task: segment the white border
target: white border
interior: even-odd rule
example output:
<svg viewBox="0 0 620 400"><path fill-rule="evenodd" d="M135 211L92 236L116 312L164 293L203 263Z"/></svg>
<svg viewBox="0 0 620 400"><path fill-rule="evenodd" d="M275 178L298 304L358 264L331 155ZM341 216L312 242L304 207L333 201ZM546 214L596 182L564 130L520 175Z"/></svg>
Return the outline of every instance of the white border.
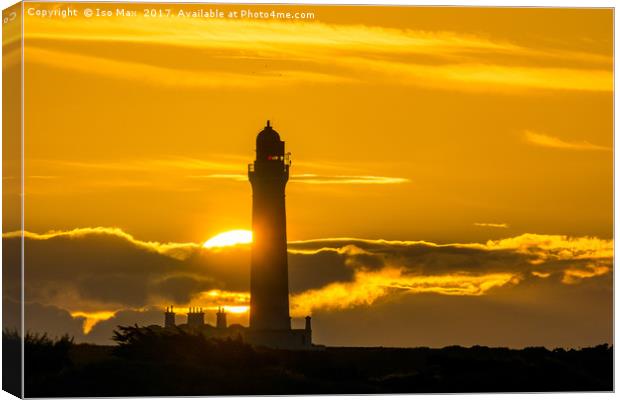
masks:
<svg viewBox="0 0 620 400"><path fill-rule="evenodd" d="M350 5L394 5L437 6L472 6L495 7L584 7L591 8L598 7L615 8L617 2L610 0L523 0L518 2L502 0L428 0L424 1L396 0L302 0L289 1L275 0L270 1L258 0L245 0L241 1L229 0L206 1L194 0L185 0L181 3L212 3L281 4ZM470 399L493 399L497 397L508 400L541 398L550 399L572 400L585 398L592 399L615 398L615 393L581 393L571 392L569 393L535 394L462 394L420 395L382 395L372 396L373 399L403 398L419 400L436 399L451 399L464 397ZM216 399L277 399L279 396L229 396L227 397L209 397ZM332 397L344 400L357 399L369 396L286 396L292 398L325 398ZM614 210L616 209L619 201L615 194L615 190L618 177L614 156ZM614 291L614 344L617 344L615 333L615 323L617 319L617 298ZM0 0L0 7L4 9L16 3L16 0ZM171 3L163 0L133 0L132 3ZM615 117L619 111L614 90L614 137L615 139ZM16 398L5 392L0 391L0 400ZM614 56L618 45L618 32L614 29ZM618 219L614 212L614 238L617 237ZM614 368L615 383L619 381L620 373ZM614 154L620 147L614 140ZM160 399L176 399L179 397L156 397ZM618 71L617 66L614 61L614 77ZM87 0L75 0L74 2L96 2ZM614 270L614 290L616 286L616 275ZM22 107L23 105L23 84L22 86ZM615 9L614 11L614 27L615 29ZM0 154L2 149L2 145L0 140ZM0 306L0 318L3 313ZM22 139L23 137L23 120L22 122ZM3 218L0 214L0 225ZM22 214L22 230L24 221ZM616 351L614 346L614 362ZM22 172L24 166L22 157ZM2 201L0 196L0 207ZM0 107L2 101L0 97Z"/></svg>

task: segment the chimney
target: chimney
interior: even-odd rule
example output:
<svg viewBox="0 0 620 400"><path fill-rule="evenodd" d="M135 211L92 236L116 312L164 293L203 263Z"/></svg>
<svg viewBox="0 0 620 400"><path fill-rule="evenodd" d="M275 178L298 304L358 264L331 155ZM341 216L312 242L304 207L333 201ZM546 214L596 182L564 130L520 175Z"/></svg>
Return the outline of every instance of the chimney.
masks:
<svg viewBox="0 0 620 400"><path fill-rule="evenodd" d="M227 327L227 317L226 313L222 307L219 307L216 316L216 328L219 329L226 329Z"/></svg>
<svg viewBox="0 0 620 400"><path fill-rule="evenodd" d="M190 326L203 326L204 324L204 313L200 307L190 307L189 310L187 317L187 324Z"/></svg>
<svg viewBox="0 0 620 400"><path fill-rule="evenodd" d="M170 328L176 326L175 319L175 313L172 306L166 308L165 314L164 327L166 328Z"/></svg>

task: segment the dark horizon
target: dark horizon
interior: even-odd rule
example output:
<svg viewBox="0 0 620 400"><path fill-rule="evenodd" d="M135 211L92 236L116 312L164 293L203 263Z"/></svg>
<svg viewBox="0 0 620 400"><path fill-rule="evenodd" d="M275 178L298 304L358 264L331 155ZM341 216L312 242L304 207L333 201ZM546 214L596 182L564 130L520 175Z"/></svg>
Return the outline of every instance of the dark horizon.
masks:
<svg viewBox="0 0 620 400"><path fill-rule="evenodd" d="M452 346L441 349L326 348L321 351L293 351L251 347L237 339L207 339L202 335L165 333L120 326L115 334L116 346L110 349L89 345L74 345L66 338L56 342L31 336L26 341L26 395L33 397L77 396L226 395L431 393L599 391L613 391L613 348L604 345L578 350L549 350L533 347L521 350L495 349L478 346L467 348ZM3 345L6 350L19 350L19 339L12 340L3 334ZM10 371L5 371L5 383L11 383ZM152 379L165 374L167 379Z"/></svg>

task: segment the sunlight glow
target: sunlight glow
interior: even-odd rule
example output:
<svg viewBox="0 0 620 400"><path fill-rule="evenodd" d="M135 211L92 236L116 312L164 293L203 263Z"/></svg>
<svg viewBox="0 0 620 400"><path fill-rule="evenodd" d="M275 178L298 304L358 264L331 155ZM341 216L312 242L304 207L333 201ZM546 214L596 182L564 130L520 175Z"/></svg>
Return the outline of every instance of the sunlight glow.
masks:
<svg viewBox="0 0 620 400"><path fill-rule="evenodd" d="M227 312L234 314L242 314L248 312L250 307L248 306L224 306L224 310Z"/></svg>
<svg viewBox="0 0 620 400"><path fill-rule="evenodd" d="M240 244L247 244L252 242L252 232L248 230L234 230L222 233L217 235L206 241L203 245L204 248L214 248L221 247L232 246Z"/></svg>

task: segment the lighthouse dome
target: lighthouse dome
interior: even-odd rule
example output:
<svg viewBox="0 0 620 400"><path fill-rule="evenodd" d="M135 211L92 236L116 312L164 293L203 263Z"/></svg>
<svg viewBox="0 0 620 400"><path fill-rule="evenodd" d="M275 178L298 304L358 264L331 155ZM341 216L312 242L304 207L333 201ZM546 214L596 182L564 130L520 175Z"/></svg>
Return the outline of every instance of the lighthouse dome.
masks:
<svg viewBox="0 0 620 400"><path fill-rule="evenodd" d="M257 144L257 147L259 147L260 143L279 142L280 140L280 136L271 126L268 120L265 128L259 133L256 140Z"/></svg>
<svg viewBox="0 0 620 400"><path fill-rule="evenodd" d="M267 121L265 128L259 133L256 139L256 143L257 161L268 161L283 160L284 152L284 142L280 140L280 136L271 126L270 121Z"/></svg>

